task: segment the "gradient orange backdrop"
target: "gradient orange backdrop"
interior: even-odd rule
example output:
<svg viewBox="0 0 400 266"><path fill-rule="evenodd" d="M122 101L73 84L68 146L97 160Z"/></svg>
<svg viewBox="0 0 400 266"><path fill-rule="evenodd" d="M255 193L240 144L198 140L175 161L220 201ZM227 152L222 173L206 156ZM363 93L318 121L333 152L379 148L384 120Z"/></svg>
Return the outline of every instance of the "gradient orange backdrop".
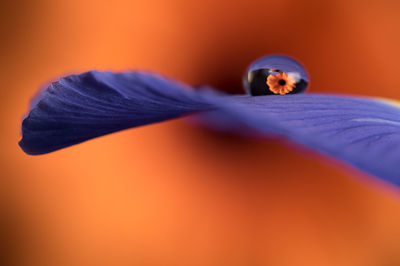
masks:
<svg viewBox="0 0 400 266"><path fill-rule="evenodd" d="M1 70L1 162L1 210L4 215L1 224L2 237L6 245L5 256L15 265L37 266L58 265L202 265L264 265L285 266L296 265L385 266L400 265L400 198L398 190L339 164L335 165L317 155L269 141L247 140L208 132L180 119L113 134L44 156L27 156L17 147L21 119L28 107L28 102L39 86L57 76L96 68L102 70L152 69L193 84L207 83L226 91L237 93L241 91L241 75L249 62L267 53L284 53L294 56L306 65L311 76L311 91L330 92L387 97L399 100L400 24L400 3L394 0L366 1L329 0L219 1L152 0L140 1L17 0L1 3Z"/></svg>

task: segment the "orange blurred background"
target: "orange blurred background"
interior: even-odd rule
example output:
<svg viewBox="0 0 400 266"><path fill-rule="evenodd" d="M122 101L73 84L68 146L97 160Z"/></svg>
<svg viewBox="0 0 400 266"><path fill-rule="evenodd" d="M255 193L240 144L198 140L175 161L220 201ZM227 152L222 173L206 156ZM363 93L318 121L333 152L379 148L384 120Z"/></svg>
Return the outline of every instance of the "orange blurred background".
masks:
<svg viewBox="0 0 400 266"><path fill-rule="evenodd" d="M17 147L21 120L28 107L28 102L39 86L53 77L93 69L105 70L152 69L192 84L210 84L228 92L241 93L241 77L248 63L260 56L270 53L285 53L299 59L307 68L311 77L310 91L330 92L387 97L400 100L398 76L400 57L400 3L395 0L365 1L325 0L224 1L150 0L146 1L38 0L16 0L1 2L1 90L1 213L1 236L7 247L4 252L9 265L155 265L244 265L268 265L281 266L298 265L385 266L400 265L400 189L391 187L341 164L335 165L317 155L269 141L247 140L210 132L180 120L176 120L117 133L43 156L27 156Z"/></svg>

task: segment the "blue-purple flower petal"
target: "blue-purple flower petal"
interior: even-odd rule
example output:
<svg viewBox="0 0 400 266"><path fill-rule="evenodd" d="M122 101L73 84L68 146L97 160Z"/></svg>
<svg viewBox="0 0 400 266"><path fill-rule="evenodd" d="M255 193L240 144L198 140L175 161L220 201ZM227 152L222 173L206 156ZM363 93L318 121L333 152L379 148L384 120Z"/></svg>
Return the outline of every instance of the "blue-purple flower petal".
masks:
<svg viewBox="0 0 400 266"><path fill-rule="evenodd" d="M22 133L23 137L19 144L24 151L29 154L41 154L53 151L96 137L128 128L175 118L195 111L206 110L213 106L203 99L214 92L195 92L189 87L179 82L167 79L155 74L136 72L117 73L92 71L78 75L71 75L51 84L46 90L40 92L32 102L31 110L22 123Z"/></svg>
<svg viewBox="0 0 400 266"><path fill-rule="evenodd" d="M400 108L377 99L356 97L310 94L277 95L253 97L248 95L236 96L228 95L209 90L195 90L184 84L153 74L134 72L121 73L101 72L92 71L79 75L72 75L50 85L48 89L41 93L22 125L23 137L19 145L29 154L40 154L49 152L99 136L127 128L148 124L199 112L209 119L211 125L222 127L226 130L254 130L262 133L282 136L303 145L339 159L366 172L394 184L400 185Z"/></svg>
<svg viewBox="0 0 400 266"><path fill-rule="evenodd" d="M328 95L308 94L296 94L281 96L235 96L221 108L216 116L218 121L226 119L229 123L224 124L224 130L228 129L227 124L236 129L241 127L254 129L262 133L273 134L286 137L296 142L346 162L368 173L394 184L400 185L400 108L377 99Z"/></svg>

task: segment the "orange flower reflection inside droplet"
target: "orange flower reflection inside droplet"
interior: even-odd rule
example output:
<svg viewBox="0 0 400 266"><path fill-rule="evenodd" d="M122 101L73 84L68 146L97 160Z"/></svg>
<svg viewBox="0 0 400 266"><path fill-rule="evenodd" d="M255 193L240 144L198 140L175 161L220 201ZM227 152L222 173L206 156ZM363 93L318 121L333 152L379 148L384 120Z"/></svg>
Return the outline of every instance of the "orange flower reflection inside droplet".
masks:
<svg viewBox="0 0 400 266"><path fill-rule="evenodd" d="M269 87L269 90L273 92L274 94L278 94L282 95L286 94L290 92L295 88L296 84L296 83L295 79L291 75L284 72L280 72L280 73L273 75L269 75L267 79L266 83Z"/></svg>

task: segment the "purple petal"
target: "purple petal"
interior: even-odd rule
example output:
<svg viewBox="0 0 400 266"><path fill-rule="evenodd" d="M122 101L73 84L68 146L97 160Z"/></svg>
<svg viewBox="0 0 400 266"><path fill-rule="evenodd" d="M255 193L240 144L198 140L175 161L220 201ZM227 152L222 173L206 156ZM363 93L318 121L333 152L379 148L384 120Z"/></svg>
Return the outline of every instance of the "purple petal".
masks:
<svg viewBox="0 0 400 266"><path fill-rule="evenodd" d="M249 128L264 133L282 136L336 158L344 161L364 171L394 184L400 185L400 108L377 99L313 94L295 94L282 96L235 96L223 105L215 116L218 121L224 120L224 130L229 129L228 125L232 128ZM213 121L215 111L208 116L209 122Z"/></svg>
<svg viewBox="0 0 400 266"><path fill-rule="evenodd" d="M203 91L197 93L187 86L176 81L168 80L158 75L154 74L136 72L118 73L92 71L78 75L71 75L51 84L46 90L41 91L32 102L31 110L22 123L22 133L23 137L19 144L24 151L29 154L43 154L103 135L128 128L175 118L196 111L209 109L211 107L207 100L202 99L216 93Z"/></svg>
<svg viewBox="0 0 400 266"><path fill-rule="evenodd" d="M136 72L123 73L99 72L92 71L81 75L69 76L51 84L48 89L41 93L22 125L23 136L20 145L24 151L30 154L40 154L49 152L99 136L127 128L148 124L189 114L195 112L202 112L207 118L210 124L229 130L254 130L262 133L282 136L346 162L364 171L394 184L400 185L400 108L377 99L310 94L279 95L251 97L246 95L240 96L231 96L204 89L196 91L185 85L156 75Z"/></svg>

